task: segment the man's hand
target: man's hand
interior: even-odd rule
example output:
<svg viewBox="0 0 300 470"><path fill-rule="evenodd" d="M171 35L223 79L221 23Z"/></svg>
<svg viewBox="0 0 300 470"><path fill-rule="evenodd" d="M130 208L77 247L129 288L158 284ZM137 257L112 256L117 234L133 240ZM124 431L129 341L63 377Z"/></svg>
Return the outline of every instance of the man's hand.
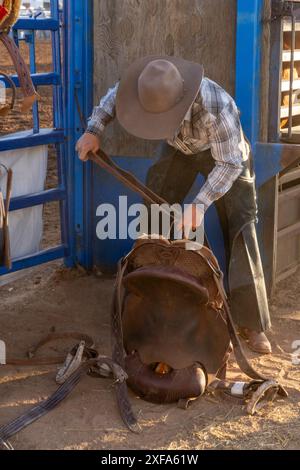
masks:
<svg viewBox="0 0 300 470"><path fill-rule="evenodd" d="M80 160L85 161L89 160L88 159L88 154L89 152L96 153L100 148L100 139L95 135L88 133L84 133L80 139L78 141L76 145L76 151L78 152Z"/></svg>
<svg viewBox="0 0 300 470"><path fill-rule="evenodd" d="M195 231L198 227L202 224L204 216L204 209L198 204L192 204L188 206L187 206L184 212L183 221L179 223L177 227L178 231L184 231L184 235L188 240L191 230Z"/></svg>

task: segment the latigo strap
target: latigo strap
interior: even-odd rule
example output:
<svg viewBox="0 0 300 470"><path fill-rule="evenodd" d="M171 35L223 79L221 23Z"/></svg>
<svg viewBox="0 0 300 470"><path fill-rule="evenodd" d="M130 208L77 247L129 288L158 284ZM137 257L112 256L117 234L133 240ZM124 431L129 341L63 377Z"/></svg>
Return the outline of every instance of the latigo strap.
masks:
<svg viewBox="0 0 300 470"><path fill-rule="evenodd" d="M141 195L145 199L149 202L153 204L167 204L167 201L162 198L155 193L142 183L131 173L119 167L106 153L100 150L96 153L98 154L90 153L88 154L89 160L93 161L99 166L107 171L124 184L130 189Z"/></svg>

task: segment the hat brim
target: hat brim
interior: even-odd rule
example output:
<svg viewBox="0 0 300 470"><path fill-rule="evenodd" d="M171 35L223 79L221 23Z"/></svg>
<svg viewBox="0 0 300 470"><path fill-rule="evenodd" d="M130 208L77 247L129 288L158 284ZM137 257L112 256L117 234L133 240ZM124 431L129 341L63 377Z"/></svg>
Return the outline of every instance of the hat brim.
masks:
<svg viewBox="0 0 300 470"><path fill-rule="evenodd" d="M122 78L118 90L116 100L116 112L118 120L123 128L129 133L139 138L150 140L159 140L172 139L178 131L183 121L186 114L197 96L203 77L204 71L202 65L184 60L176 57L162 56L149 56L138 60L131 65ZM138 93L138 80L140 75L146 66L152 61L159 59L168 60L176 66L180 72L184 80L184 95L180 102L166 112L162 113L151 113L146 111L142 106L139 100Z"/></svg>

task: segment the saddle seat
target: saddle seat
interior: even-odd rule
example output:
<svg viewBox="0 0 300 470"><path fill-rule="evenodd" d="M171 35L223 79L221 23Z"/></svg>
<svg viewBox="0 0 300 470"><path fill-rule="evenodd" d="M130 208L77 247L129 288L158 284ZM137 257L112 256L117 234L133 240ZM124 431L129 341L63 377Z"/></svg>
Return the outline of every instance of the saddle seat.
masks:
<svg viewBox="0 0 300 470"><path fill-rule="evenodd" d="M122 317L124 345L127 355L126 362L129 375L129 382L135 390L143 388L145 393L145 382L152 384L152 388L156 381L160 388L163 379L172 388L171 374L181 377L179 389L189 388L187 378L193 376L192 382L202 385L204 373L206 384L210 383L224 367L230 347L230 340L219 293L213 278L213 268L218 269L217 261L208 248L202 248L197 251L186 250L184 242L170 242L166 240L147 240L138 241L128 260L128 267L123 278L123 285L125 292L122 310ZM169 374L156 374L153 369L154 365L160 363L167 364L171 369ZM173 390L176 399L184 397L177 393ZM138 380L135 372L138 367L140 372ZM145 380L140 381L143 374ZM146 372L148 366L148 379Z"/></svg>

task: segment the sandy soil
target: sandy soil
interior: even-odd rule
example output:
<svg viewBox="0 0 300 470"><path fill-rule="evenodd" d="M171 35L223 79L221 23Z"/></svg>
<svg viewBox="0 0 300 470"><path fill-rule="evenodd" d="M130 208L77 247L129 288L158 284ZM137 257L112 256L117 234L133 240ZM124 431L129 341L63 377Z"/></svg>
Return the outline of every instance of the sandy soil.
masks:
<svg viewBox="0 0 300 470"><path fill-rule="evenodd" d="M111 381L86 377L68 399L55 410L22 432L11 440L15 449L300 449L300 421L299 416L300 394L300 366L291 365L292 342L300 338L300 311L298 303L298 294L300 286L300 271L296 276L278 285L271 307L273 322L273 328L270 334L274 352L271 356L257 356L246 349L254 364L261 372L280 379L290 393L287 399L277 401L253 417L246 415L244 407L210 396L202 397L187 411L179 410L176 405L162 406L146 403L131 394L132 404L143 428L142 434L138 436L131 434L124 426L118 413ZM110 353L109 310L113 284L113 279L85 275L81 272L56 269L51 265L31 274L28 278L0 289L1 303L0 327L1 337L7 342L8 356L23 358L28 349L51 331L64 332L78 330L93 336L98 350L105 355ZM54 381L56 366L28 368L27 367L0 367L0 425L8 422L53 392L57 388ZM56 354L69 348L73 343L47 346L40 354ZM242 377L232 358L229 377L238 379Z"/></svg>

